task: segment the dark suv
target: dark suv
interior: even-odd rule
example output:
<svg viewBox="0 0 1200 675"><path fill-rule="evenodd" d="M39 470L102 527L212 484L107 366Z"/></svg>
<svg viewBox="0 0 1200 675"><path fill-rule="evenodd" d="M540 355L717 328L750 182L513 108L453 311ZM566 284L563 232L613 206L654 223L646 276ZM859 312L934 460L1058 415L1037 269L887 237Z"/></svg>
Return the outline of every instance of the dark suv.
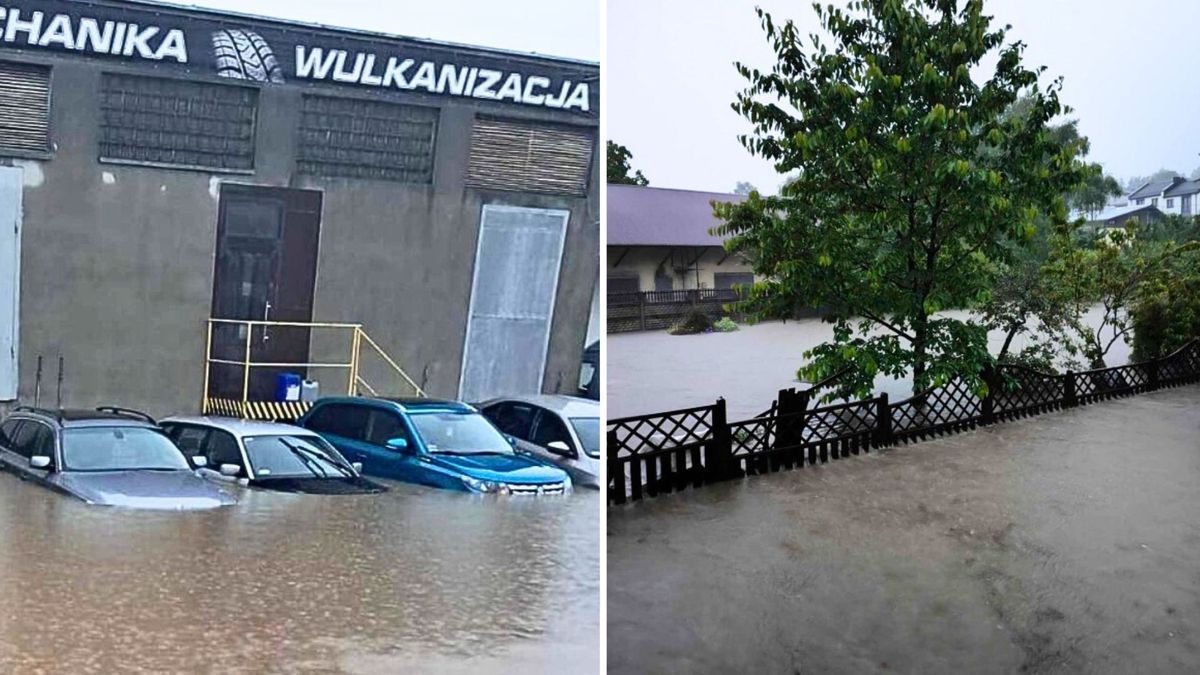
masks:
<svg viewBox="0 0 1200 675"><path fill-rule="evenodd" d="M192 470L182 452L171 442L151 417L140 412L117 408L102 408L95 410L46 410L23 407L15 410L0 426L0 468L15 473L19 477L76 497L88 503L132 508L182 510L211 508L235 504L235 499L215 485L201 478Z"/></svg>

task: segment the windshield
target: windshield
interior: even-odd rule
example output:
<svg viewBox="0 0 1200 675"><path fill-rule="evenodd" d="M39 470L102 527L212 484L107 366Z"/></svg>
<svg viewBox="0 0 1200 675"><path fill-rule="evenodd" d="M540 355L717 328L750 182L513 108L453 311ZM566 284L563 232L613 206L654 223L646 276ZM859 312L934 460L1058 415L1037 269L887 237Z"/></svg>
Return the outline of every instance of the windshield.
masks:
<svg viewBox="0 0 1200 675"><path fill-rule="evenodd" d="M411 418L430 453L459 454L513 454L512 448L505 437L480 414L472 413L412 413Z"/></svg>
<svg viewBox="0 0 1200 675"><path fill-rule="evenodd" d="M91 427L65 430L63 434L63 462L65 470L78 471L169 470L189 470L189 466L183 455L167 437L155 429L134 427Z"/></svg>
<svg viewBox="0 0 1200 675"><path fill-rule="evenodd" d="M600 441L599 418L570 418L571 425L575 430L583 447L584 451L588 457L595 458L600 458Z"/></svg>
<svg viewBox="0 0 1200 675"><path fill-rule="evenodd" d="M319 437L303 435L264 435L244 438L246 453L257 479L310 477L342 477L346 475L346 461L332 446Z"/></svg>

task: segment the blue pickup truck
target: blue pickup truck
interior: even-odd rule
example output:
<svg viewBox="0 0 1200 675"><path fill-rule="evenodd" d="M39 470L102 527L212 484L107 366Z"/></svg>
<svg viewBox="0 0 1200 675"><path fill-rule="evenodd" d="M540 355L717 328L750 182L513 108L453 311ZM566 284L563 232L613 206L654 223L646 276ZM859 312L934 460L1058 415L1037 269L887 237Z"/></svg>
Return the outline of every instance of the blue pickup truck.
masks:
<svg viewBox="0 0 1200 675"><path fill-rule="evenodd" d="M521 495L555 495L570 492L573 486L566 472L543 461L514 452L512 439L507 438L473 407L459 402L428 399L346 398L321 398L297 424L320 434L352 462L361 463L364 474L446 489L470 492Z"/></svg>

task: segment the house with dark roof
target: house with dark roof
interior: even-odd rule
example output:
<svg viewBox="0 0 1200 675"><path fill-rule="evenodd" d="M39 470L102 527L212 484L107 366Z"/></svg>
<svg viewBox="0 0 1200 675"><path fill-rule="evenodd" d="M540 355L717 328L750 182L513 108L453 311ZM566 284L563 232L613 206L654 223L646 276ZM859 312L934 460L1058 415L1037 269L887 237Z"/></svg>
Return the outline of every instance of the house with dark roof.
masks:
<svg viewBox="0 0 1200 675"><path fill-rule="evenodd" d="M750 285L755 279L750 262L740 254L730 254L723 249L723 238L710 234L710 229L722 223L713 215L712 202L737 202L745 199L743 195L611 184L607 188L608 204L607 208L608 294L699 289L728 289L736 285Z"/></svg>
<svg viewBox="0 0 1200 675"><path fill-rule="evenodd" d="M1129 207L1153 206L1163 214L1190 216L1200 214L1200 204L1196 195L1200 193L1200 180L1188 180L1178 175L1169 180L1149 182L1143 185L1130 194L1128 198Z"/></svg>

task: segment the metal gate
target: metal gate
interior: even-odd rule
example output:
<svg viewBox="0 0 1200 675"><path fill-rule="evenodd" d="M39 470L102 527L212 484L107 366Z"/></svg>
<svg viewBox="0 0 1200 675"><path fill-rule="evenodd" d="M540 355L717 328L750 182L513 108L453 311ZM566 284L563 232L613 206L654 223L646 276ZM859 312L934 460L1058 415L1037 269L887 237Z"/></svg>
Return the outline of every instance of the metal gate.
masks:
<svg viewBox="0 0 1200 675"><path fill-rule="evenodd" d="M17 396L18 377L17 362L20 272L20 232L21 228L23 172L20 168L0 167L0 400L15 400Z"/></svg>
<svg viewBox="0 0 1200 675"><path fill-rule="evenodd" d="M568 220L569 211L488 205L483 207L459 392L460 400L475 402L502 395L541 393Z"/></svg>

